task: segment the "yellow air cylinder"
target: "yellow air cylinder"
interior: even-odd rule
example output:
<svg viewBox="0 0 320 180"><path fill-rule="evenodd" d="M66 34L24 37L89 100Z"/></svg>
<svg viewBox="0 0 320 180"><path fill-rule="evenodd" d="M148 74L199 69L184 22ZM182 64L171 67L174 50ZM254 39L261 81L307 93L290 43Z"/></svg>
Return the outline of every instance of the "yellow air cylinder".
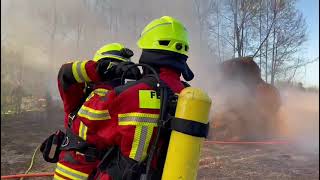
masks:
<svg viewBox="0 0 320 180"><path fill-rule="evenodd" d="M186 134L173 130L171 134L170 140L165 163L162 178L162 180L195 180L197 176L200 154L201 147L204 139L204 137L199 137L193 136ZM202 90L198 88L188 87L181 91L178 99L175 117L182 119L186 121L195 121L200 123L207 124L211 105L211 100L207 93Z"/></svg>

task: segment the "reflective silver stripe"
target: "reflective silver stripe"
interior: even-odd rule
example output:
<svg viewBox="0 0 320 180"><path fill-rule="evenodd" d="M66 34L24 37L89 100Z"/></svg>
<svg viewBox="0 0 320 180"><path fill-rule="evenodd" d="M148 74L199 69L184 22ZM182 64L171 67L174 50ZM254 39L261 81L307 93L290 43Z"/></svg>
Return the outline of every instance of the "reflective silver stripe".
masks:
<svg viewBox="0 0 320 180"><path fill-rule="evenodd" d="M134 158L137 161L141 161L142 159L143 152L145 144L147 137L148 131L148 127L146 126L142 126L141 131L141 133L139 139L139 144L137 149L136 154Z"/></svg>
<svg viewBox="0 0 320 180"><path fill-rule="evenodd" d="M120 56L108 53L104 53L103 55L111 57L119 58L124 60L127 61L132 61L130 59L122 57L123 56Z"/></svg>
<svg viewBox="0 0 320 180"><path fill-rule="evenodd" d="M119 122L130 122L134 121L132 122L145 123L157 123L158 121L158 119L157 118L153 118L139 117L132 116L130 117L119 117Z"/></svg>
<svg viewBox="0 0 320 180"><path fill-rule="evenodd" d="M78 114L80 117L84 117L90 120L105 120L110 118L110 116L108 112L104 112L98 113L90 112L89 110L81 108L78 113Z"/></svg>
<svg viewBox="0 0 320 180"><path fill-rule="evenodd" d="M72 177L76 180L87 180L87 177L76 174L69 171L61 167L57 166L56 169L56 170L60 175L59 171L63 172L61 173L64 177L65 176L64 174L68 175Z"/></svg>
<svg viewBox="0 0 320 180"><path fill-rule="evenodd" d="M76 68L77 73L82 82L85 82L85 79L82 73L81 68L81 64L86 62L78 62Z"/></svg>

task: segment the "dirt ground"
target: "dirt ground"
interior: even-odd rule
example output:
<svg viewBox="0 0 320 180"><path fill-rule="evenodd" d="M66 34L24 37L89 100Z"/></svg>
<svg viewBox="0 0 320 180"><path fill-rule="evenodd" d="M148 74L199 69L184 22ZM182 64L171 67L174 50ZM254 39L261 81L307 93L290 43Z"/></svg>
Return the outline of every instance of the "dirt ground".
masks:
<svg viewBox="0 0 320 180"><path fill-rule="evenodd" d="M198 180L223 179L233 180L236 179L274 179L278 180L287 179L295 179L299 180L306 179L319 179L319 153L302 152L293 145L219 145L205 144L202 149L201 161L199 165Z"/></svg>
<svg viewBox="0 0 320 180"><path fill-rule="evenodd" d="M9 115L5 116L1 116L1 175L9 175L13 174L24 173L28 169L33 153L38 145L42 143L45 138L59 128L62 129L63 127L63 114L59 111L54 111L49 113L43 112L29 112L21 114L18 116ZM41 153L38 151L35 157L35 161L33 167L30 172L53 172L55 164L51 164L46 162L42 159Z"/></svg>
<svg viewBox="0 0 320 180"><path fill-rule="evenodd" d="M315 151L313 152L303 152L293 145L219 145L205 144L202 149L201 159L199 167L198 180L223 179L290 179L319 179L319 153ZM63 115L61 112L53 112L49 115L45 113L34 113L31 112L22 114L18 117L6 116L1 116L1 175L6 175L24 173L28 167L33 153L35 149L49 134L62 127ZM45 162L39 153L37 153L34 166L30 172L53 172L55 165ZM41 180L46 178L37 178Z"/></svg>

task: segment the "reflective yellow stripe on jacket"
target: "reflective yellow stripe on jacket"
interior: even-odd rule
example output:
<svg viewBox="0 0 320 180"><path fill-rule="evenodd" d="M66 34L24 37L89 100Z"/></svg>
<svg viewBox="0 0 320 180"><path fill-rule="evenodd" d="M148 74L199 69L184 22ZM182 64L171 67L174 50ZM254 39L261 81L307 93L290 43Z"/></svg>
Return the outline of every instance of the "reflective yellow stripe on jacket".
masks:
<svg viewBox="0 0 320 180"><path fill-rule="evenodd" d="M87 138L87 132L88 128L81 120L79 130L79 137L80 137L84 140L88 139Z"/></svg>
<svg viewBox="0 0 320 180"><path fill-rule="evenodd" d="M85 65L88 61L77 61L72 64L72 71L73 75L77 82L81 83L85 82L89 82L91 81L86 72Z"/></svg>
<svg viewBox="0 0 320 180"><path fill-rule="evenodd" d="M98 88L96 89L92 92L100 96L105 96L108 92L108 90L106 89Z"/></svg>
<svg viewBox="0 0 320 180"><path fill-rule="evenodd" d="M89 120L104 120L111 119L110 115L109 114L108 110L96 110L88 107L84 105L83 104L78 112L78 116L86 118Z"/></svg>
<svg viewBox="0 0 320 180"><path fill-rule="evenodd" d="M135 112L133 113L119 114L118 117L119 121L119 125L136 125L153 126L157 126L158 118L159 118L159 114L157 114L141 113Z"/></svg>
<svg viewBox="0 0 320 180"><path fill-rule="evenodd" d="M108 92L108 90L106 89L99 88L94 90L90 93L90 95L86 98L86 102L87 101L90 99L96 94L100 96L106 96Z"/></svg>
<svg viewBox="0 0 320 180"><path fill-rule="evenodd" d="M147 152L148 147L150 142L154 127L158 126L157 125L159 114L139 113L135 113L119 114L118 117L119 121L119 125L135 125L136 127L133 141L132 146L129 157L137 161L142 161L146 158Z"/></svg>
<svg viewBox="0 0 320 180"><path fill-rule="evenodd" d="M56 172L64 176L74 180L87 180L88 176L88 174L75 170L60 163L57 163L57 167L55 171ZM56 177L58 180L60 177L57 178L57 174Z"/></svg>
<svg viewBox="0 0 320 180"><path fill-rule="evenodd" d="M53 180L65 180L63 178L55 174L54 173L54 177Z"/></svg>

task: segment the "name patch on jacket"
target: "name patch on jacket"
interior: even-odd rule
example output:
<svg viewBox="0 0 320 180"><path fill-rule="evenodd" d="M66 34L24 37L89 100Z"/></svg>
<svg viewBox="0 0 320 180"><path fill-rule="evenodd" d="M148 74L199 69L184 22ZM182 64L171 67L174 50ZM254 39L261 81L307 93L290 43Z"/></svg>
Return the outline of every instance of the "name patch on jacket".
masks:
<svg viewBox="0 0 320 180"><path fill-rule="evenodd" d="M152 90L139 90L139 108L150 109L160 109L160 98L157 94L156 91Z"/></svg>

